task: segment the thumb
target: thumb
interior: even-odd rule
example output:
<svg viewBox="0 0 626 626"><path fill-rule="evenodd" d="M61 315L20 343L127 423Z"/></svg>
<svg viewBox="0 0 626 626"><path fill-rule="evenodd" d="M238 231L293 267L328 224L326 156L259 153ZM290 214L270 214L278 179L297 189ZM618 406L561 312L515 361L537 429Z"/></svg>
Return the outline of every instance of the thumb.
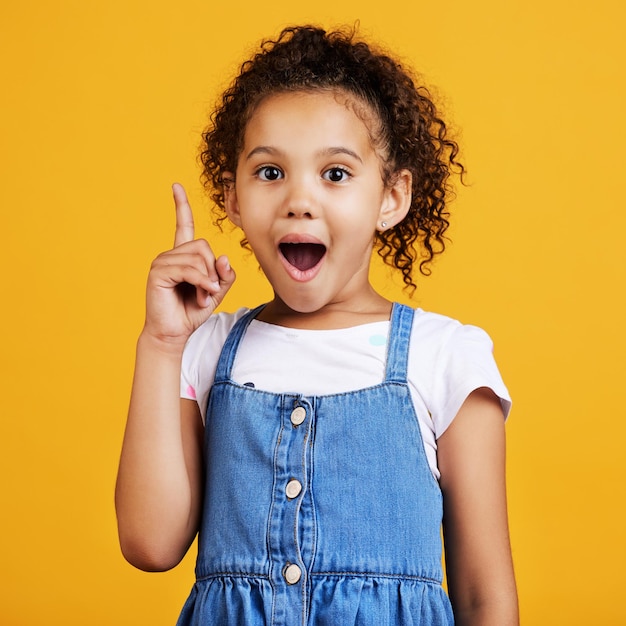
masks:
<svg viewBox="0 0 626 626"><path fill-rule="evenodd" d="M236 275L230 264L228 257L225 255L221 255L216 261L215 266L218 273L220 286L224 286L224 293L231 287L235 280Z"/></svg>
<svg viewBox="0 0 626 626"><path fill-rule="evenodd" d="M221 302L236 279L236 275L230 264L228 257L224 255L218 257L215 263L215 268L217 272L219 281L218 282L219 288L210 292L198 292L198 304L201 306L212 306L217 307ZM200 301L205 298L204 302Z"/></svg>

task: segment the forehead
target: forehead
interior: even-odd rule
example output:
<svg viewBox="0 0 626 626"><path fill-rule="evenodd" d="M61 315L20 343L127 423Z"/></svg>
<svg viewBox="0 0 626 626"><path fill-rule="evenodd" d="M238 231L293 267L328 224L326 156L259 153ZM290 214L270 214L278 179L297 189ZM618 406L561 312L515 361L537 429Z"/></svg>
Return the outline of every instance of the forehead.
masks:
<svg viewBox="0 0 626 626"><path fill-rule="evenodd" d="M370 106L354 95L335 90L283 92L267 96L256 106L247 123L244 135L244 150L259 141L278 141L282 139L289 139L319 143L332 139L336 142L352 142L365 144L374 150L374 131L379 125L378 118Z"/></svg>

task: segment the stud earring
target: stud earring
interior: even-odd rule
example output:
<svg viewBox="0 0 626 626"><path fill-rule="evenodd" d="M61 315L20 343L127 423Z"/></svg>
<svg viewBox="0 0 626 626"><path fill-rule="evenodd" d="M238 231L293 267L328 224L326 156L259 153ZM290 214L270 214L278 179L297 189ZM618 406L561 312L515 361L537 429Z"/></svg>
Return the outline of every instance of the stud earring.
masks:
<svg viewBox="0 0 626 626"><path fill-rule="evenodd" d="M386 223L388 222L385 221L381 222L381 228L384 229L386 228L388 224Z"/></svg>

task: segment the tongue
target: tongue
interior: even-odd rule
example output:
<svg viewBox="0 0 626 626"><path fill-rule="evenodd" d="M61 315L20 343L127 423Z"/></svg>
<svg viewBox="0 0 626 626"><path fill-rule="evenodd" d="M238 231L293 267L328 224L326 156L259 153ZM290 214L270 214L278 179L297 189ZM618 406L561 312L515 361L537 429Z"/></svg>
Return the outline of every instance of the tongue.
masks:
<svg viewBox="0 0 626 626"><path fill-rule="evenodd" d="M326 250L325 246L321 244L305 243L295 244L297 243L284 243L280 245L280 250L289 263L301 271L305 271L317 265L324 255Z"/></svg>

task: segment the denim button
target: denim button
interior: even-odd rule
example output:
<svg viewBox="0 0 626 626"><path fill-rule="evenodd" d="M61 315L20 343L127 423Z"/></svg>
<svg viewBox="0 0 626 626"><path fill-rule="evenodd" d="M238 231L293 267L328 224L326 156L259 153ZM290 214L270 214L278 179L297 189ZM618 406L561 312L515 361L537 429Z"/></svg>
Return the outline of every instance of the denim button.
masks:
<svg viewBox="0 0 626 626"><path fill-rule="evenodd" d="M287 483L285 491L288 498L293 499L297 497L300 493L302 489L301 483L296 479L292 479Z"/></svg>
<svg viewBox="0 0 626 626"><path fill-rule="evenodd" d="M293 585L298 583L301 577L301 570L298 565L294 564L287 563L283 569L283 576L288 585Z"/></svg>
<svg viewBox="0 0 626 626"><path fill-rule="evenodd" d="M303 423L306 418L306 411L303 407L299 406L294 409L291 414L290 418L293 425L297 426Z"/></svg>

